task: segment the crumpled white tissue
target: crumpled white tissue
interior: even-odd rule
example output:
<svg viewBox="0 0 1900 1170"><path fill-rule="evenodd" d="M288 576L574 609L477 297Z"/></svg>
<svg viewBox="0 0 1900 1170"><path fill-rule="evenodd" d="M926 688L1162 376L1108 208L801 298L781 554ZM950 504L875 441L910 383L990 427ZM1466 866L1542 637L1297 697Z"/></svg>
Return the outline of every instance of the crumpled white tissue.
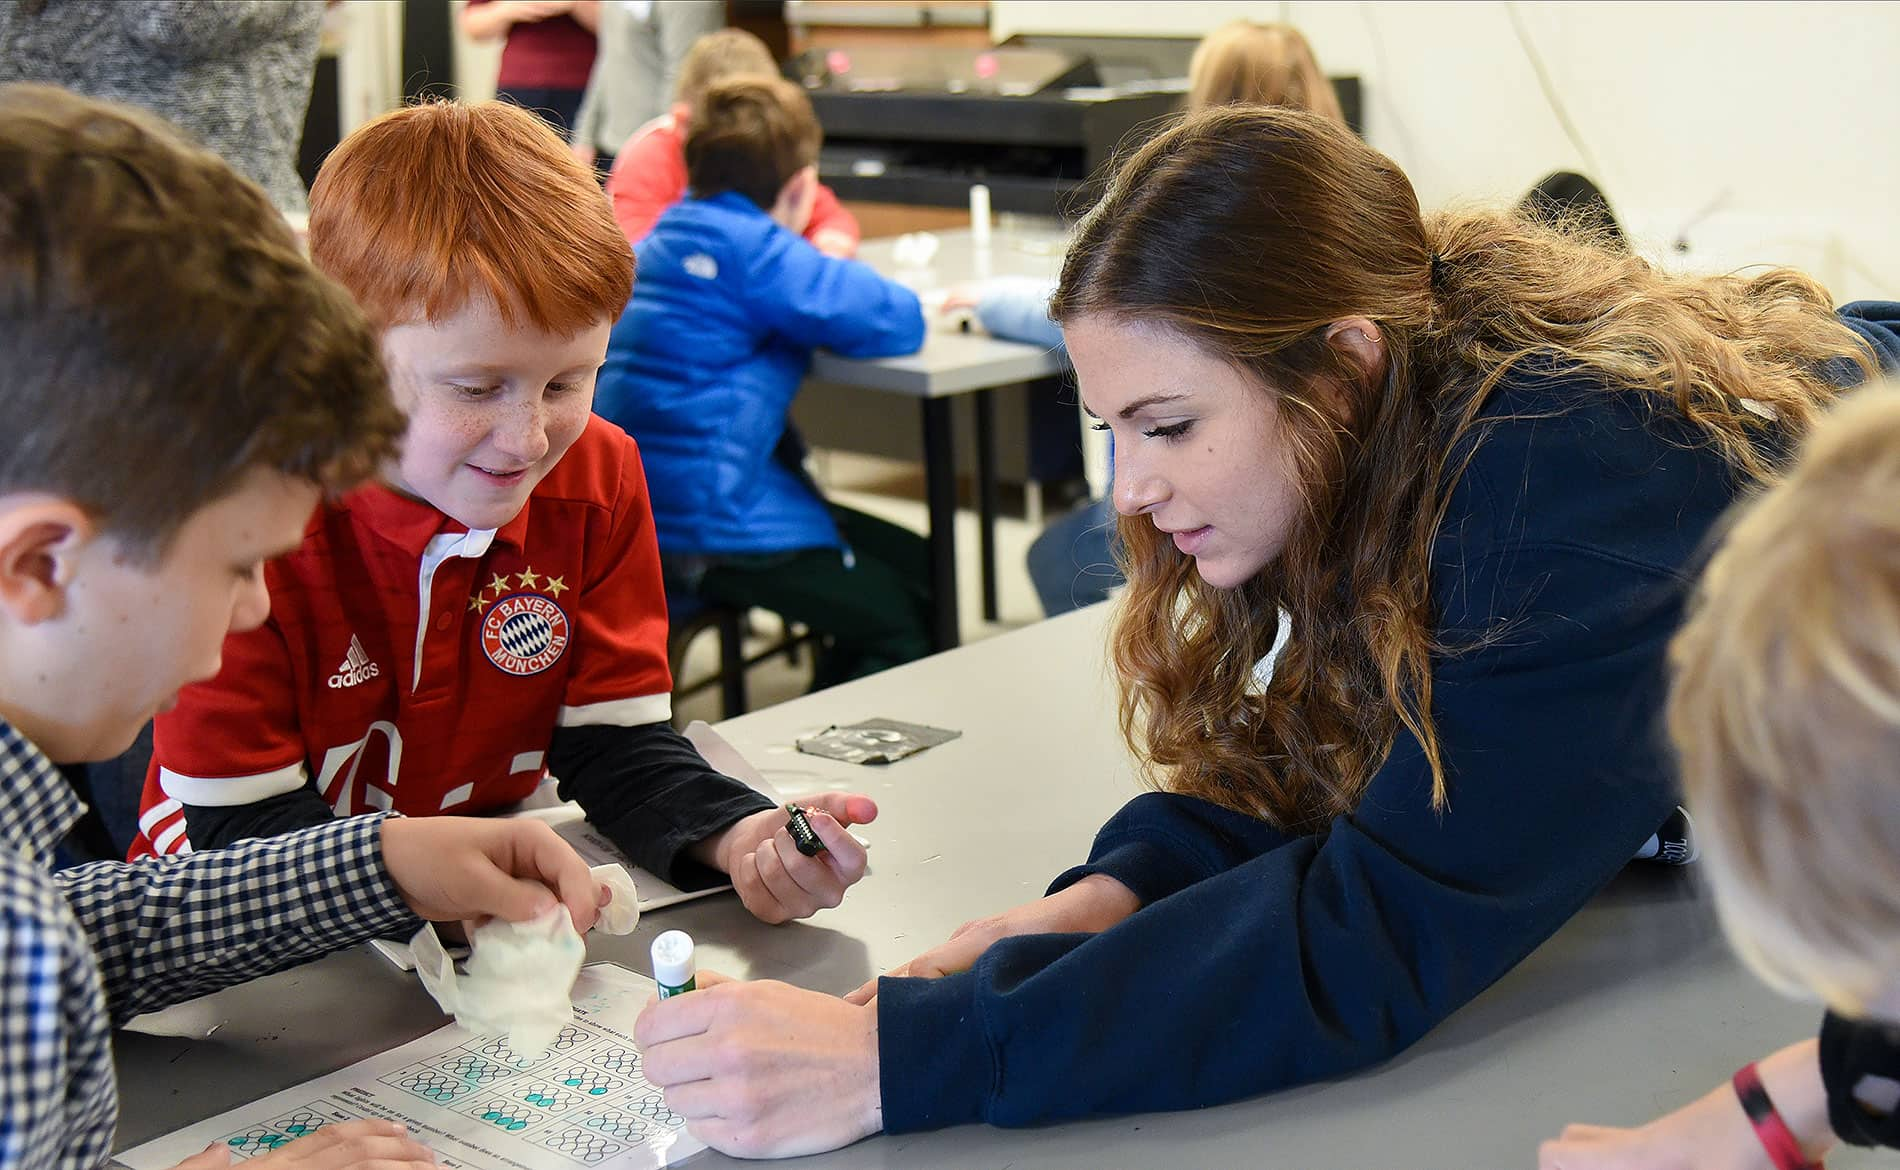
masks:
<svg viewBox="0 0 1900 1170"><path fill-rule="evenodd" d="M442 1009L470 1031L483 1035L506 1034L508 1046L521 1056L539 1057L548 1050L563 1026L574 1020L571 993L586 951L565 907L558 904L529 922L511 923L496 918L473 929L470 938L471 953L464 973L458 975L432 924L426 924L411 941L420 980Z"/></svg>
<svg viewBox="0 0 1900 1170"><path fill-rule="evenodd" d="M610 935L624 935L633 932L639 919L638 894L631 876L623 865L610 863L591 867L590 872L595 881L608 887L613 895L610 903L601 909L594 928Z"/></svg>

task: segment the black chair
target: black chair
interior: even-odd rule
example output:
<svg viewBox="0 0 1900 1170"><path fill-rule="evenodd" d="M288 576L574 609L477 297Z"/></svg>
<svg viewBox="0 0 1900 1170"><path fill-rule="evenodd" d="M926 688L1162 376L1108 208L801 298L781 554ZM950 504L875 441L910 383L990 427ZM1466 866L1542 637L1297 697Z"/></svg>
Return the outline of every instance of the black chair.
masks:
<svg viewBox="0 0 1900 1170"><path fill-rule="evenodd" d="M1558 171L1547 175L1520 200L1517 206L1518 213L1534 221L1556 227L1581 230L1611 250L1622 252L1629 251L1627 238L1604 192L1590 178L1574 172Z"/></svg>
<svg viewBox="0 0 1900 1170"><path fill-rule="evenodd" d="M723 719L745 714L749 707L745 672L751 668L780 655L796 666L804 644L813 638L811 632L787 622L784 636L749 656L744 647L750 624L745 609L704 600L690 594L668 590L667 599L669 616L668 661L674 684L673 696L676 700L694 695L716 686L721 690L721 710ZM700 678L688 681L683 673L689 646L709 629L719 637L719 668Z"/></svg>
<svg viewBox="0 0 1900 1170"><path fill-rule="evenodd" d="M699 693L713 686L721 688L722 715L729 718L747 710L744 652L745 614L735 607L707 604L694 599L681 599L668 594L669 619L668 660L674 686L673 695L676 700ZM711 674L690 682L684 678L685 659L690 645L707 630L716 631L719 639L719 668Z"/></svg>

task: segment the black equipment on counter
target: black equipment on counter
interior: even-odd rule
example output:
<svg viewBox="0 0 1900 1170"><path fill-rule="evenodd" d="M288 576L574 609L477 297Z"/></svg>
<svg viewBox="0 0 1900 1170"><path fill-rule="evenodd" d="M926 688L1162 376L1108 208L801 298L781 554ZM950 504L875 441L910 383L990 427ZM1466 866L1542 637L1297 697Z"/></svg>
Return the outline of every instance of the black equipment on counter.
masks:
<svg viewBox="0 0 1900 1170"><path fill-rule="evenodd" d="M889 47L813 48L789 61L785 72L805 85L825 133L819 176L843 199L944 207L967 207L971 184L986 184L996 211L1077 217L1095 198L1086 182L1123 147L1132 147L1164 125L1184 101L1188 60L1197 41L1179 38L1017 36L994 48ZM1361 127L1358 78L1335 79L1349 123Z"/></svg>

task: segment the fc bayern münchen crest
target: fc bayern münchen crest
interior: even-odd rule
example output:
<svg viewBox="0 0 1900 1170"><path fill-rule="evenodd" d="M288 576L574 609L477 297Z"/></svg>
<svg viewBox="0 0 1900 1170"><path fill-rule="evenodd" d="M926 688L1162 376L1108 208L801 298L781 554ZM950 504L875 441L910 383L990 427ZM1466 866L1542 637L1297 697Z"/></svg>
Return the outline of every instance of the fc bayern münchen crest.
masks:
<svg viewBox="0 0 1900 1170"><path fill-rule="evenodd" d="M561 607L546 596L534 593L516 593L498 599L487 607L483 615L481 630L482 645L488 658L496 667L512 675L527 676L545 671L559 659L568 645L570 636L568 619Z"/></svg>

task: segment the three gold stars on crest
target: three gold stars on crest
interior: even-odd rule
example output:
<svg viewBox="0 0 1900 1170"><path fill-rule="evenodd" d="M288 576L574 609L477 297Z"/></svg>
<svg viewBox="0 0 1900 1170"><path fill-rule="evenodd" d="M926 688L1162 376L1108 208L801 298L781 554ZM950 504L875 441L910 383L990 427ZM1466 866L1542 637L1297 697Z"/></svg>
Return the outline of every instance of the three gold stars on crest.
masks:
<svg viewBox="0 0 1900 1170"><path fill-rule="evenodd" d="M557 600L562 592L570 588L561 577L535 574L530 564L519 574L494 574L490 583L469 598L469 611L478 611L489 599L487 595L492 589L495 600L517 588L544 591L549 596Z"/></svg>

